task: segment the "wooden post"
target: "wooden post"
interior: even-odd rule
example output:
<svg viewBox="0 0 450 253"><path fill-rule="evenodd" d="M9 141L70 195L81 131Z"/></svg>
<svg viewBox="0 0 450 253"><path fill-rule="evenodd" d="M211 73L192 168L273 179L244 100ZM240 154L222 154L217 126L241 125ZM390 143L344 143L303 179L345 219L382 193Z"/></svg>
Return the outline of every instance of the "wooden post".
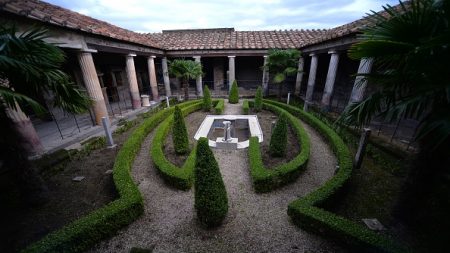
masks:
<svg viewBox="0 0 450 253"><path fill-rule="evenodd" d="M361 166L365 153L366 146L371 133L371 129L369 128L364 128L364 131L361 136L357 152L355 156L354 165L354 169L359 169Z"/></svg>

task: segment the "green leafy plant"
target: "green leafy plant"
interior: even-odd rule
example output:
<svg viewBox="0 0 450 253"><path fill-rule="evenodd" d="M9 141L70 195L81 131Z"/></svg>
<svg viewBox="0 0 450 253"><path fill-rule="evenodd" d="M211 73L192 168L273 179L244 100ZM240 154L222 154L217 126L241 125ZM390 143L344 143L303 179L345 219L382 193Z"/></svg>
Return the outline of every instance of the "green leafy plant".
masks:
<svg viewBox="0 0 450 253"><path fill-rule="evenodd" d="M189 142L188 135L183 115L180 108L177 106L175 106L174 116L174 120L172 130L173 143L175 151L178 154L186 154L189 150Z"/></svg>
<svg viewBox="0 0 450 253"><path fill-rule="evenodd" d="M224 99L220 99L214 108L215 114L223 114L225 103L224 104Z"/></svg>
<svg viewBox="0 0 450 253"><path fill-rule="evenodd" d="M282 91L283 85L287 77L296 74L298 70L297 69L298 60L300 56L300 52L296 49L280 50L282 49L270 49L268 53L267 61L263 68L271 74L273 75L273 82L278 85L278 99L281 100L282 95Z"/></svg>
<svg viewBox="0 0 450 253"><path fill-rule="evenodd" d="M217 163L212 152L209 147L207 138L203 137L199 139L197 147L197 153L196 164L194 172L195 176L195 207L199 221L207 227L214 227L220 225L228 212L228 201L226 189Z"/></svg>
<svg viewBox="0 0 450 253"><path fill-rule="evenodd" d="M212 107L212 103L210 90L209 90L208 86L205 85L204 88L203 93L204 91L203 100L203 109L206 111L210 111Z"/></svg>
<svg viewBox="0 0 450 253"><path fill-rule="evenodd" d="M243 108L243 114L249 114L250 107L249 106L249 102L248 100L244 100L243 103L242 110Z"/></svg>
<svg viewBox="0 0 450 253"><path fill-rule="evenodd" d="M180 59L176 59L176 60L169 62L169 73L179 79L183 86L185 95L184 94L185 100L189 100L189 85L188 81L191 79L195 79L203 74L202 70L202 66L200 63L190 60Z"/></svg>
<svg viewBox="0 0 450 253"><path fill-rule="evenodd" d="M260 87L258 87L256 91L254 106L254 110L257 112L261 111L262 109L262 98L263 100L262 88Z"/></svg>
<svg viewBox="0 0 450 253"><path fill-rule="evenodd" d="M229 95L229 103L234 104L240 103L239 102L239 94L237 82L235 79L232 84L231 89Z"/></svg>
<svg viewBox="0 0 450 253"><path fill-rule="evenodd" d="M287 143L287 132L288 128L287 121L287 117L285 113L281 113L278 120L277 121L273 130L269 147L269 152L271 156L277 157L281 157L285 156Z"/></svg>

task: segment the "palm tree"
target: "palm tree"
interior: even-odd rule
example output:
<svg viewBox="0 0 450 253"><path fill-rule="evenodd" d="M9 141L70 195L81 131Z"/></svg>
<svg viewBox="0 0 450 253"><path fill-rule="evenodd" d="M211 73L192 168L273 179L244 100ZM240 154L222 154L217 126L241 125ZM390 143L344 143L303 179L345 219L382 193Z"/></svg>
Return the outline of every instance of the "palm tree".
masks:
<svg viewBox="0 0 450 253"><path fill-rule="evenodd" d="M203 74L202 70L202 66L200 63L189 60L180 59L176 59L176 60L170 62L169 65L169 73L179 79L184 89L185 96L185 100L189 100L189 83L188 83L190 79L195 79Z"/></svg>
<svg viewBox="0 0 450 253"><path fill-rule="evenodd" d="M349 51L349 56L354 59L369 58L374 58L378 72L363 75L363 80L368 80L380 87L378 90L363 101L350 104L341 116L340 121L346 123L362 126L369 123L374 116L383 117L388 121L394 121L404 118L422 118L417 138L436 147L448 140L450 133L450 74L448 68L450 33L448 23L450 14L448 1L415 0L407 4L402 3L398 9L390 6L384 7L389 16L373 13L369 18L375 25L365 30L359 38L359 42L353 45Z"/></svg>
<svg viewBox="0 0 450 253"><path fill-rule="evenodd" d="M418 218L418 215L433 215L432 207L440 206L440 213L448 213L450 209L448 199L450 193L448 168L450 161L449 155L450 145L450 74L448 62L450 58L450 1L440 0L415 0L401 4L397 7L385 6L386 16L374 13L369 17L373 24L361 34L357 43L352 46L349 52L349 56L354 59L373 58L376 71L371 74L363 75L363 79L367 80L377 86L378 90L362 101L350 104L345 110L338 121L347 124L362 126L368 124L373 117L382 117L387 121L395 121L405 118L414 118L420 120L418 131L416 135L420 150L405 186L403 199L400 210L409 210L405 213L413 214L416 221L421 220L428 222L428 218ZM425 205L429 214L419 213ZM450 222L440 222L441 226L448 226ZM443 217L440 221L449 220ZM436 228L435 231L443 231Z"/></svg>
<svg viewBox="0 0 450 253"><path fill-rule="evenodd" d="M27 151L21 144L24 137L13 121L8 115L8 110L19 110L24 106L30 106L34 111L39 113L45 111L44 107L26 94L20 93L16 90L25 90L33 94L53 92L54 98L54 105L72 113L80 113L85 111L90 107L91 101L85 94L71 83L68 76L59 69L65 58L64 52L55 46L44 41L47 31L37 28L31 29L18 35L15 26L1 26L0 27L0 126L1 135L0 140L1 155L0 159L4 161L5 166L14 170L21 181L20 186L29 200L40 200L41 193L46 190L42 180L29 161Z"/></svg>
<svg viewBox="0 0 450 253"><path fill-rule="evenodd" d="M267 70L271 74L273 75L273 82L278 84L278 99L281 100L282 94L282 88L287 77L296 74L298 70L297 69L298 60L300 56L300 51L293 49L284 50L276 49L271 49L268 53L267 61L263 68Z"/></svg>

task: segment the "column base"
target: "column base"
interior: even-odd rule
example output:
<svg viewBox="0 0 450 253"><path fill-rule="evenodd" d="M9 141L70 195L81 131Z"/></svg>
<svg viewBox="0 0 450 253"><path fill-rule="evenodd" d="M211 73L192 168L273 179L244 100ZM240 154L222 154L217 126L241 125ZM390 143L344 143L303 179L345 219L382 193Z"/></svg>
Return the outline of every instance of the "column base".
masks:
<svg viewBox="0 0 450 253"><path fill-rule="evenodd" d="M104 100L98 100L100 101L95 101L93 107L92 107L95 117L96 126L97 125L102 125L102 117L108 117L108 114L105 102Z"/></svg>

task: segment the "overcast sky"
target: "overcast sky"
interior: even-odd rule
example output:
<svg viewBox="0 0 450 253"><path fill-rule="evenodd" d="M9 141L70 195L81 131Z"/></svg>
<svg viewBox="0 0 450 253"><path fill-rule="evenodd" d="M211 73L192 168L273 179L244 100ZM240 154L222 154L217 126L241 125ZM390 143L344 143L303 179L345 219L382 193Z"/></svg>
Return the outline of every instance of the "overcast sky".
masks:
<svg viewBox="0 0 450 253"><path fill-rule="evenodd" d="M307 29L320 28L330 28L350 22L362 17L371 10L378 11L386 4L395 5L399 0L288 0L284 1L278 0L212 0L208 1L168 0L44 0L46 1L95 18L106 21L115 25L138 32L158 32L170 29L233 27L239 31L254 30Z"/></svg>

